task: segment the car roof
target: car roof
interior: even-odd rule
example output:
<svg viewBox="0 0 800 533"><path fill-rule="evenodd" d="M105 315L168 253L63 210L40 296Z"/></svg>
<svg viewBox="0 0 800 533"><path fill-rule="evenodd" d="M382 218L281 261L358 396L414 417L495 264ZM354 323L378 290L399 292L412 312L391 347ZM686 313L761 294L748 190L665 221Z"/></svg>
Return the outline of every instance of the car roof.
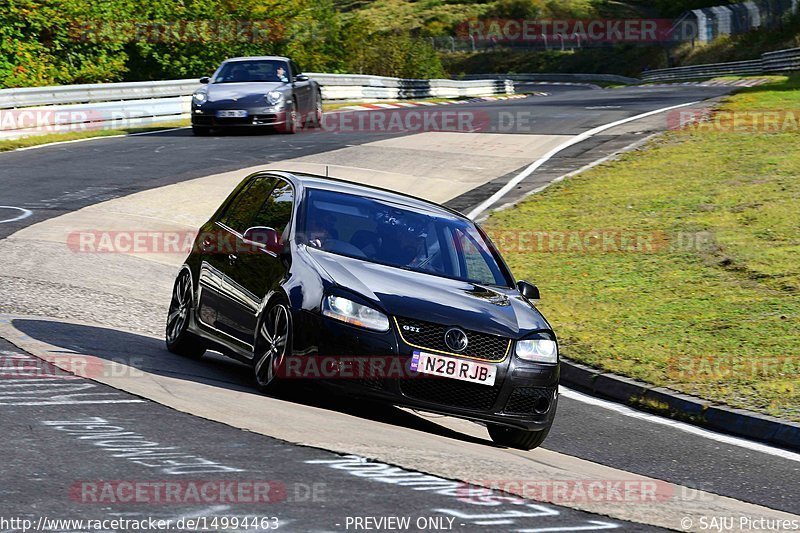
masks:
<svg viewBox="0 0 800 533"><path fill-rule="evenodd" d="M267 171L273 174L278 174L294 177L304 188L317 189L338 192L391 202L408 208L428 211L443 215L454 216L461 219L468 220L462 213L425 199L383 188L331 177L322 176L308 173L279 171Z"/></svg>
<svg viewBox="0 0 800 533"><path fill-rule="evenodd" d="M275 60L290 61L290 59L286 57L280 56L244 56L240 57L236 57L227 59L226 58L225 63L230 62L249 61L254 60Z"/></svg>

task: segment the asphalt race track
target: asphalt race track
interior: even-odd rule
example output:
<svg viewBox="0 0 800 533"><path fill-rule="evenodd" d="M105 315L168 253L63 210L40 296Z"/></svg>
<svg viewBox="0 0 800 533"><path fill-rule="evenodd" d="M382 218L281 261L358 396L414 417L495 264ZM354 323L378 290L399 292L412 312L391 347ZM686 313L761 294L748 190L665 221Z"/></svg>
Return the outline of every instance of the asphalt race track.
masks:
<svg viewBox="0 0 800 533"><path fill-rule="evenodd" d="M280 531L418 530L479 531L704 530L700 517L796 518L800 510L800 455L685 428L564 390L555 424L543 448L526 453L492 446L484 428L469 422L339 397L323 387L293 382L274 397L261 396L251 387L247 367L213 353L195 362L166 353L161 335L172 279L183 258L167 254L85 254L67 248L69 232L94 229L195 229L250 167L310 169L389 186L470 211L552 147L592 128L651 111L723 96L730 88L687 86L601 90L555 86L543 88L550 95L440 107L480 117L483 127L469 132L360 131L306 132L293 136L234 133L195 138L189 129L57 145L0 154L0 257L0 359L4 362L0 384L0 441L6 451L0 495L4 516L25 519L109 518L182 520L248 518L260 520L212 530L260 530L278 525ZM614 128L560 153L500 202L513 201L541 185L666 129L672 118L662 114ZM184 489L205 483L258 490L228 500L125 502L99 497L125 483L150 485L173 483ZM543 503L520 487L533 482L576 489L590 482L625 482L657 491L654 499L549 492ZM77 377L57 368L72 356L89 357L88 377ZM36 379L16 377L9 369L34 369ZM547 280L536 280L547 298Z"/></svg>

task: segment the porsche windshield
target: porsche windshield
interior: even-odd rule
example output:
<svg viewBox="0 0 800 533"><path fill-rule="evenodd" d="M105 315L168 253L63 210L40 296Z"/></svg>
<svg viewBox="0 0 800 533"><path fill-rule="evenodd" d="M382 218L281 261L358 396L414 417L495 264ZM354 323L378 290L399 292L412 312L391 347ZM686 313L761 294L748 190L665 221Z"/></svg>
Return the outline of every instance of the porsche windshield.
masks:
<svg viewBox="0 0 800 533"><path fill-rule="evenodd" d="M288 81L288 66L285 61L275 60L254 60L250 61L233 61L224 64L216 75L213 82L214 84L224 83L271 82Z"/></svg>
<svg viewBox="0 0 800 533"><path fill-rule="evenodd" d="M454 216L450 217L438 213L413 211L405 207L374 199L317 189L311 189L307 192L304 222L300 226L299 238L307 245L329 252L410 270L486 285L509 286L503 267L499 264L482 236L472 224Z"/></svg>

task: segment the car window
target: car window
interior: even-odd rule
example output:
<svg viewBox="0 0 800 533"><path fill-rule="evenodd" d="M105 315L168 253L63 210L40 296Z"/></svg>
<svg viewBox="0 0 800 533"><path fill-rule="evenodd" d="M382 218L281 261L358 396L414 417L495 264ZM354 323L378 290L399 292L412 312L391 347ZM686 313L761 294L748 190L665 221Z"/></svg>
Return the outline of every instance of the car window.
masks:
<svg viewBox="0 0 800 533"><path fill-rule="evenodd" d="M302 73L302 71L298 65L293 61L291 61L292 76L296 76Z"/></svg>
<svg viewBox="0 0 800 533"><path fill-rule="evenodd" d="M221 83L262 82L270 82L285 81L287 78L287 62L279 60L253 60L251 61L235 61L224 64L214 78L213 83L217 84Z"/></svg>
<svg viewBox="0 0 800 533"><path fill-rule="evenodd" d="M457 229L454 233L456 249L460 252L458 255L463 258L463 264L459 267L463 269L466 278L471 279L491 279L493 275L492 265L494 260L486 249L479 246L474 237L462 229Z"/></svg>
<svg viewBox="0 0 800 533"><path fill-rule="evenodd" d="M277 180L277 184L268 196L255 216L251 223L252 226L261 226L275 229L282 237L286 232L290 223L294 201L294 191L291 185L284 180Z"/></svg>
<svg viewBox="0 0 800 533"><path fill-rule="evenodd" d="M220 217L219 222L241 234L251 226L252 221L269 194L276 182L276 178L266 177L259 177L254 179L241 190L230 202L223 215Z"/></svg>
<svg viewBox="0 0 800 533"><path fill-rule="evenodd" d="M298 240L312 247L338 254L410 270L488 285L509 286L510 282L503 267L498 263L489 246L473 224L459 217L436 211L417 210L385 201L330 191L310 189L304 203L303 220L298 226Z"/></svg>

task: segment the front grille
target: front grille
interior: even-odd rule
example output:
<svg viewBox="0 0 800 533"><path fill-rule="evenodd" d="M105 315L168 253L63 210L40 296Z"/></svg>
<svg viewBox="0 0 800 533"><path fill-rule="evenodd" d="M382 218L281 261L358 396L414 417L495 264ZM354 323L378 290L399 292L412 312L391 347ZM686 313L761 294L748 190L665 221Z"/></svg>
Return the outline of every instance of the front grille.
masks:
<svg viewBox="0 0 800 533"><path fill-rule="evenodd" d="M358 386L374 390L384 390L386 387L385 380L381 378L373 377L367 377L363 378L352 379L352 383Z"/></svg>
<svg viewBox="0 0 800 533"><path fill-rule="evenodd" d="M501 361L507 356L511 341L504 337L477 332L469 330L464 330L468 339L467 347L462 353L454 353L445 343L445 333L453 326L449 326L406 318L396 317L401 336L406 343L412 346L429 350L490 361Z"/></svg>
<svg viewBox="0 0 800 533"><path fill-rule="evenodd" d="M525 387L518 387L513 390L503 411L508 414L543 414L549 409L552 396L553 390L549 388Z"/></svg>
<svg viewBox="0 0 800 533"><path fill-rule="evenodd" d="M478 410L488 410L492 408L500 391L500 386L490 386L457 381L445 378L413 378L401 382L401 392L407 397L447 406Z"/></svg>

